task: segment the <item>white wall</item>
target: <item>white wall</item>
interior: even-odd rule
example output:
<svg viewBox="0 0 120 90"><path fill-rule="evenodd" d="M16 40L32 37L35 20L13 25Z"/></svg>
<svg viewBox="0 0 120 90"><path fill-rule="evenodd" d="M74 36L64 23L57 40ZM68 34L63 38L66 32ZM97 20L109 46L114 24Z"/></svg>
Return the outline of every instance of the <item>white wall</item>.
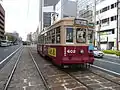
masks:
<svg viewBox="0 0 120 90"><path fill-rule="evenodd" d="M63 15L71 16L76 17L76 13L77 15L76 11L77 11L76 8L77 10L76 3L77 2L72 1L68 1L63 7Z"/></svg>
<svg viewBox="0 0 120 90"><path fill-rule="evenodd" d="M117 15L117 8L116 7L112 9L111 8L111 7L110 8L109 10L102 13L100 13L97 15L96 16L96 21L103 20L101 19L109 18L109 23L105 25L106 24L102 24L101 26L101 30L100 28L101 32L102 30L115 29L115 34L105 35L101 35L101 42L102 40L105 41L107 40L107 36L108 38L108 42L114 42L116 37L117 25L117 20L113 21L110 20L110 17ZM97 3L96 10L96 11L100 10L105 7L107 7L105 6L112 6L110 5L115 3L118 1L116 0L106 0L102 2L98 4ZM106 47L106 46L107 45L103 44L102 43L101 48ZM96 30L98 30L98 25L96 25Z"/></svg>
<svg viewBox="0 0 120 90"><path fill-rule="evenodd" d="M55 6L55 12L58 13L57 21L61 19L61 10L62 0L60 0Z"/></svg>
<svg viewBox="0 0 120 90"><path fill-rule="evenodd" d="M58 16L56 20L57 21L63 18L64 15L69 16L74 16L75 18L76 14L76 2L74 1L65 0L61 0L56 4L55 8L55 12L58 13Z"/></svg>

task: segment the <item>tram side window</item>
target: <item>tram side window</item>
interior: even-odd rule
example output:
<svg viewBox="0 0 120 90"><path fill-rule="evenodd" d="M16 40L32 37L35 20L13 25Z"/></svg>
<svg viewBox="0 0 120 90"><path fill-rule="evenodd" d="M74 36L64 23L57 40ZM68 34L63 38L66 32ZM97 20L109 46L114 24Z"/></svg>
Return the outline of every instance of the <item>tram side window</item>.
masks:
<svg viewBox="0 0 120 90"><path fill-rule="evenodd" d="M73 42L73 28L66 28L66 42Z"/></svg>
<svg viewBox="0 0 120 90"><path fill-rule="evenodd" d="M52 38L52 44L56 43L55 42L55 35L53 35Z"/></svg>
<svg viewBox="0 0 120 90"><path fill-rule="evenodd" d="M41 38L42 37L38 36L38 43L41 43Z"/></svg>
<svg viewBox="0 0 120 90"><path fill-rule="evenodd" d="M76 31L76 42L79 43L85 43L86 41L86 30L85 29L77 28Z"/></svg>
<svg viewBox="0 0 120 90"><path fill-rule="evenodd" d="M56 43L60 43L60 27L57 27L56 30Z"/></svg>

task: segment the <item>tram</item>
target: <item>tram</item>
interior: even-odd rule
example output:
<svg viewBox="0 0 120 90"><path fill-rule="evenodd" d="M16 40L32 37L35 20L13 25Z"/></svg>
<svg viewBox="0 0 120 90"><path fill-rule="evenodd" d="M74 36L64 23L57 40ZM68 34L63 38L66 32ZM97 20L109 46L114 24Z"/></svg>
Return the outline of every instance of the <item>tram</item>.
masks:
<svg viewBox="0 0 120 90"><path fill-rule="evenodd" d="M93 64L94 60L93 49L94 33L95 33L94 26L89 24L88 20L84 19L78 19L74 18L70 17L72 18L64 18L61 20L57 22L51 26L47 28L39 34L38 38L37 51L42 56L51 58L52 62L53 62L57 65L61 65L59 66L66 65L80 65L89 64Z"/></svg>

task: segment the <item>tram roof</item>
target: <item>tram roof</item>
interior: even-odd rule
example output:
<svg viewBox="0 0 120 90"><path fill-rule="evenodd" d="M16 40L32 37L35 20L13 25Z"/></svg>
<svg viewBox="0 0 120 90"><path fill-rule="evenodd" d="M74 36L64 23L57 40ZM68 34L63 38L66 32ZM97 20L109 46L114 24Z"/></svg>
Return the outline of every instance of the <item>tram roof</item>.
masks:
<svg viewBox="0 0 120 90"><path fill-rule="evenodd" d="M74 21L76 19L82 19L88 21L88 20L84 18L80 18L71 17L67 17L63 18L60 20L56 22L52 25L43 29L45 30L40 33L43 34L47 32L47 30L48 32L50 28L63 21ZM88 23L92 23L94 22L90 22Z"/></svg>

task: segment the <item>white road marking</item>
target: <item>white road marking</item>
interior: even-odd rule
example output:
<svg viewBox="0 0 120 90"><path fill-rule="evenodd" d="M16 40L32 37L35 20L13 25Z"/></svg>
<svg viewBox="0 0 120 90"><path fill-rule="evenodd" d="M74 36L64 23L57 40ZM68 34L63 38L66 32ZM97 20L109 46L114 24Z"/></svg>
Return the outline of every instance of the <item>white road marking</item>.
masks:
<svg viewBox="0 0 120 90"><path fill-rule="evenodd" d="M100 59L95 59L95 60L103 62L112 63L113 64L120 65L119 63L111 62L112 61L107 61Z"/></svg>
<svg viewBox="0 0 120 90"><path fill-rule="evenodd" d="M0 62L0 65L4 62L9 58L21 48L20 46L19 48L12 53Z"/></svg>
<svg viewBox="0 0 120 90"><path fill-rule="evenodd" d="M120 73L115 72L101 67L94 65L91 66L99 69L113 74L118 75L120 76Z"/></svg>
<svg viewBox="0 0 120 90"><path fill-rule="evenodd" d="M28 86L23 86L23 89L26 90L26 87Z"/></svg>
<svg viewBox="0 0 120 90"><path fill-rule="evenodd" d="M28 84L30 86L32 86L30 81Z"/></svg>
<svg viewBox="0 0 120 90"><path fill-rule="evenodd" d="M24 79L24 83L27 83L27 79Z"/></svg>
<svg viewBox="0 0 120 90"><path fill-rule="evenodd" d="M4 49L4 53L6 51L8 51L8 49Z"/></svg>

